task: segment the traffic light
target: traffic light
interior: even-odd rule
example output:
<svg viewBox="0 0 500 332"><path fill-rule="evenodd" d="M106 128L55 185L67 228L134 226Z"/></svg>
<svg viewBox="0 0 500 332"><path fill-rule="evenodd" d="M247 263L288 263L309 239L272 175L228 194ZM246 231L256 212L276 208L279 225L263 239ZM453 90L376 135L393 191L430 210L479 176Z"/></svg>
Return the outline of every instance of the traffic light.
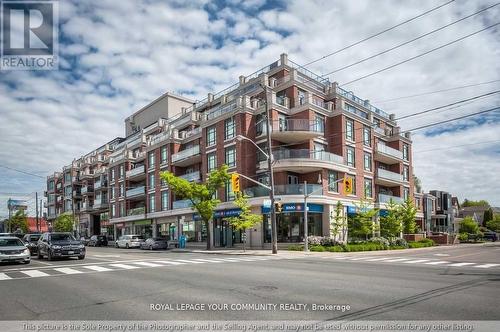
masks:
<svg viewBox="0 0 500 332"><path fill-rule="evenodd" d="M231 173L232 191L235 193L240 192L240 179L239 174L235 173L233 173L232 175Z"/></svg>
<svg viewBox="0 0 500 332"><path fill-rule="evenodd" d="M282 203L278 201L279 202L275 202L275 212L277 213L281 213L283 209L283 207Z"/></svg>
<svg viewBox="0 0 500 332"><path fill-rule="evenodd" d="M353 179L350 177L345 176L343 180L344 194L347 195L352 194L353 190Z"/></svg>

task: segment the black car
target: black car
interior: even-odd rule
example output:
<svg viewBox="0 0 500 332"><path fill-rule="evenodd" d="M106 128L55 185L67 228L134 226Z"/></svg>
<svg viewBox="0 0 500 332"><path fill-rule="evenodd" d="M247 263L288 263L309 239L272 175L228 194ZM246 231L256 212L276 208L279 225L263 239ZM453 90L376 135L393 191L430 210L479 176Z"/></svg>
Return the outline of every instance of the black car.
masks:
<svg viewBox="0 0 500 332"><path fill-rule="evenodd" d="M56 232L54 233L43 233L38 242L38 258L40 259L47 255L48 260L52 260L56 258L77 257L84 260L86 251L84 245L79 241L75 239L71 233Z"/></svg>
<svg viewBox="0 0 500 332"><path fill-rule="evenodd" d="M488 232L485 232L483 236L484 239L489 240L493 242L496 242L498 239L497 233L492 231Z"/></svg>
<svg viewBox="0 0 500 332"><path fill-rule="evenodd" d="M102 235L92 235L88 243L88 246L95 246L93 247L102 246L108 246L108 241L106 236Z"/></svg>
<svg viewBox="0 0 500 332"><path fill-rule="evenodd" d="M40 239L41 235L42 234L24 234L26 235L22 239L26 246L30 251L30 252L32 255L37 253L38 251L38 240Z"/></svg>

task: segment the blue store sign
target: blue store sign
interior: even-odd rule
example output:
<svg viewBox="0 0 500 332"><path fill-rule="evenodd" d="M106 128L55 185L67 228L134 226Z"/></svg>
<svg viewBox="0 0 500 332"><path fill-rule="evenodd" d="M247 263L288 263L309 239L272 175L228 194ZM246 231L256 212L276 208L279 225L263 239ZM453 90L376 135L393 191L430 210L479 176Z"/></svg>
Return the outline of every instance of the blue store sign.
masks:
<svg viewBox="0 0 500 332"><path fill-rule="evenodd" d="M302 203L297 204L295 203L286 203L288 204L283 204L283 213L292 212L303 212L304 210L304 204ZM309 203L307 204L308 208L308 212L311 213L323 213L323 205L317 204L313 204ZM261 206L261 210L263 214L271 213L270 212L270 207Z"/></svg>
<svg viewBox="0 0 500 332"><path fill-rule="evenodd" d="M218 210L214 212L213 218L220 218L231 217L240 215L241 211L242 210L238 208L236 209ZM197 221L202 219L198 213L193 213L193 220Z"/></svg>

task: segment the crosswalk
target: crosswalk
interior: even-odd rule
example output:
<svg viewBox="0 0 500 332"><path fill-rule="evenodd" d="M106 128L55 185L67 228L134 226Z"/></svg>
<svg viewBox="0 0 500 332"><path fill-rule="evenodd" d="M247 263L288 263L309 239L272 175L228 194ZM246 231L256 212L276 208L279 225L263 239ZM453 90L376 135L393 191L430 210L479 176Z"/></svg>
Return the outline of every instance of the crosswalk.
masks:
<svg viewBox="0 0 500 332"><path fill-rule="evenodd" d="M171 267L193 264L212 264L235 263L239 263L259 261L275 260L282 259L279 257L247 257L243 258L216 258L204 259L200 258L178 259L147 260L135 261L112 262L91 264L82 264L60 267L62 266L45 267L34 269L21 269L10 271L0 272L0 282L8 280L36 278L56 276L67 275L76 275L88 273L105 272L109 272L125 270L131 270L148 268Z"/></svg>
<svg viewBox="0 0 500 332"><path fill-rule="evenodd" d="M500 263L484 263L462 262L455 262L442 260L438 260L430 258L406 257L393 257L395 256L387 257L365 256L338 256L334 257L322 257L325 258L330 258L336 260L359 262L382 263L393 263L409 265L415 264L416 265L424 265L444 267L458 267L481 268L481 269L496 268L500 267Z"/></svg>

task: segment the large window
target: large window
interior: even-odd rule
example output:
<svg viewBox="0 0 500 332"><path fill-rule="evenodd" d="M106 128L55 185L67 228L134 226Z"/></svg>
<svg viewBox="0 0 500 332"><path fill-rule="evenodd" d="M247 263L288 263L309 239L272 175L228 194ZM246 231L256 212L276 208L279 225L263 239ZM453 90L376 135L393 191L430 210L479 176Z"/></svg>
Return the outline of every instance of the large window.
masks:
<svg viewBox="0 0 500 332"><path fill-rule="evenodd" d="M404 166L403 171L403 181L409 181L409 168L408 166Z"/></svg>
<svg viewBox="0 0 500 332"><path fill-rule="evenodd" d="M149 190L151 190L155 188L155 176L154 172L150 172L152 173L149 173Z"/></svg>
<svg viewBox="0 0 500 332"><path fill-rule="evenodd" d="M210 172L216 169L217 168L217 164L216 155L214 151L213 153L209 153L207 156L207 171Z"/></svg>
<svg viewBox="0 0 500 332"><path fill-rule="evenodd" d="M345 137L347 140L354 141L354 121L351 119L346 119L346 124Z"/></svg>
<svg viewBox="0 0 500 332"><path fill-rule="evenodd" d="M124 203L123 201L119 203L120 216L123 217L125 216L125 201Z"/></svg>
<svg viewBox="0 0 500 332"><path fill-rule="evenodd" d="M409 188L405 187L403 189L403 199L406 200L409 198L410 191Z"/></svg>
<svg viewBox="0 0 500 332"><path fill-rule="evenodd" d="M121 197L125 196L124 187L124 183L120 183L119 188L119 197Z"/></svg>
<svg viewBox="0 0 500 332"><path fill-rule="evenodd" d="M328 171L328 191L337 192L338 192L338 173L335 171L330 171L332 170Z"/></svg>
<svg viewBox="0 0 500 332"><path fill-rule="evenodd" d="M162 191L161 194L161 207L162 211L168 210L169 208L169 192L167 191Z"/></svg>
<svg viewBox="0 0 500 332"><path fill-rule="evenodd" d="M366 198L372 198L373 192L372 186L373 187L372 183L372 179L369 179L365 178L364 181L364 194Z"/></svg>
<svg viewBox="0 0 500 332"><path fill-rule="evenodd" d="M113 204L111 206L111 216L112 218L116 216L116 206L117 205Z"/></svg>
<svg viewBox="0 0 500 332"><path fill-rule="evenodd" d="M124 165L120 165L119 170L119 177L120 179L124 177Z"/></svg>
<svg viewBox="0 0 500 332"><path fill-rule="evenodd" d="M225 185L225 195L226 201L232 201L235 199L235 195L232 188L232 184L231 181L227 181Z"/></svg>
<svg viewBox="0 0 500 332"><path fill-rule="evenodd" d="M364 126L363 129L363 144L366 146L371 146L371 128L367 126Z"/></svg>
<svg viewBox="0 0 500 332"><path fill-rule="evenodd" d="M48 188L49 192L50 191L54 190L54 181L49 181Z"/></svg>
<svg viewBox="0 0 500 332"><path fill-rule="evenodd" d="M352 175L348 175L352 178L352 195L356 195L356 177L353 173Z"/></svg>
<svg viewBox="0 0 500 332"><path fill-rule="evenodd" d="M115 169L113 169L115 168L111 169L111 177L110 181L114 181L115 179Z"/></svg>
<svg viewBox="0 0 500 332"><path fill-rule="evenodd" d="M347 164L348 166L355 167L355 151L354 147L348 147L346 148Z"/></svg>
<svg viewBox="0 0 500 332"><path fill-rule="evenodd" d="M315 122L314 124L315 128L314 128L316 132L321 132L323 133L325 129L325 118L323 115L315 113Z"/></svg>
<svg viewBox="0 0 500 332"><path fill-rule="evenodd" d="M409 146L407 144L403 144L403 159L405 160L409 160Z"/></svg>
<svg viewBox="0 0 500 332"><path fill-rule="evenodd" d="M150 169L155 167L155 155L154 151L148 154L149 165L148 165Z"/></svg>
<svg viewBox="0 0 500 332"><path fill-rule="evenodd" d="M168 159L168 153L167 146L162 146L161 149L161 164L163 164L167 163Z"/></svg>
<svg viewBox="0 0 500 332"><path fill-rule="evenodd" d="M234 146L233 146L225 149L225 164L229 167L235 167L236 165L236 150Z"/></svg>
<svg viewBox="0 0 500 332"><path fill-rule="evenodd" d="M216 127L214 126L207 128L206 141L207 139L207 146L211 146L216 144Z"/></svg>
<svg viewBox="0 0 500 332"><path fill-rule="evenodd" d="M365 153L364 156L364 170L367 171L372 171L372 155L369 153Z"/></svg>
<svg viewBox="0 0 500 332"><path fill-rule="evenodd" d="M255 120L256 131L256 135L259 136L265 134L267 129L266 125L266 119L264 115L264 114L260 113L262 114L257 114Z"/></svg>
<svg viewBox="0 0 500 332"><path fill-rule="evenodd" d="M227 140L235 137L235 123L234 118L230 118L225 120L224 125L225 126L224 139Z"/></svg>
<svg viewBox="0 0 500 332"><path fill-rule="evenodd" d="M154 193L149 195L149 212L155 212L155 195Z"/></svg>
<svg viewBox="0 0 500 332"><path fill-rule="evenodd" d="M111 201L112 200L115 198L115 188L113 187L111 187L109 191L109 195Z"/></svg>

